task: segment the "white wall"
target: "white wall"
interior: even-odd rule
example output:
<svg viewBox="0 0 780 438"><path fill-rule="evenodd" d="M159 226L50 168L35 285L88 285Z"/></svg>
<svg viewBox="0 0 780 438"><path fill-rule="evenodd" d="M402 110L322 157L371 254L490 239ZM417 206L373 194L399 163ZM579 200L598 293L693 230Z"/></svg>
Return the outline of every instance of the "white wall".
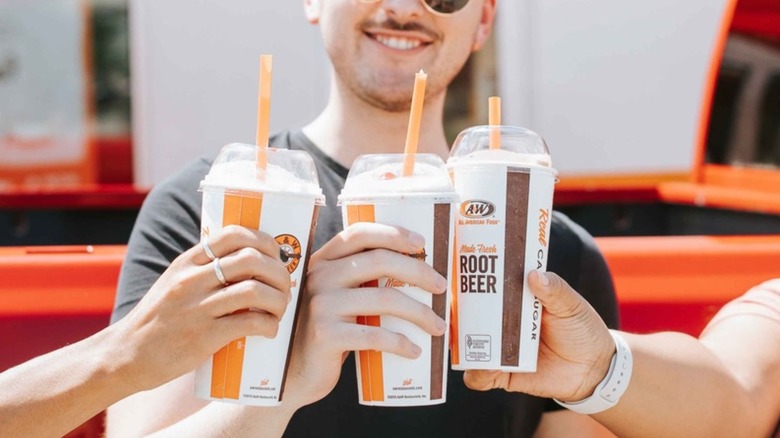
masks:
<svg viewBox="0 0 780 438"><path fill-rule="evenodd" d="M14 168L22 171L40 166L74 164L84 161L87 153L86 142L88 135L88 95L85 89L86 77L84 67L83 38L85 26L81 0L39 0L34 2L23 0L0 1L0 125L0 168ZM78 176L64 172L55 183L85 183ZM28 183L38 183L31 174ZM0 175L0 185L4 183L5 177Z"/></svg>
<svg viewBox="0 0 780 438"><path fill-rule="evenodd" d="M542 134L550 146L556 167L565 175L592 175L688 171L692 163L704 88L716 36L728 0L640 0L622 3L614 0L500 0L496 33L499 91L504 99L504 123L526 126ZM157 183L197 155L215 151L228 141L254 142L256 117L257 59L262 52L275 54L271 127L273 131L300 126L314 116L326 101L329 67L316 27L306 23L301 2L256 0L130 0L131 20L135 181L143 186Z"/></svg>
<svg viewBox="0 0 780 438"><path fill-rule="evenodd" d="M147 187L162 180L199 155L216 152L222 145L232 142L255 143L258 63L260 53L274 54L271 127L272 132L302 125L314 117L324 105L327 98L329 67L316 27L305 21L302 1L232 0L129 0L130 15L135 183Z"/></svg>
<svg viewBox="0 0 780 438"><path fill-rule="evenodd" d="M506 0L498 3L499 90L504 99L504 116L506 123L523 125L537 131L547 140L556 166L565 175L594 175L688 171L692 163L706 77L727 0L640 0L625 2L610 0L532 0L517 2Z"/></svg>

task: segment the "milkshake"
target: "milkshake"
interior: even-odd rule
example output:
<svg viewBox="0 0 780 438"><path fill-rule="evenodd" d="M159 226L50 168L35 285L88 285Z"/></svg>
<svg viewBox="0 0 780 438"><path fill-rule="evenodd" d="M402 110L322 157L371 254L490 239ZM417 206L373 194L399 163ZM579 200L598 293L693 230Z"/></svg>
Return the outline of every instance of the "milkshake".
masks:
<svg viewBox="0 0 780 438"><path fill-rule="evenodd" d="M449 179L445 165L439 157L431 154L416 154L413 173L405 177L403 168L404 154L361 155L354 162L339 200L342 206L344 227L360 222L372 222L402 227L425 236L425 248L418 253L409 255L430 265L446 279L453 258L450 244L453 230L451 226L452 210L457 198ZM408 359L389 353L374 351L356 351L359 404L378 406L416 406L440 404L446 402L448 332L441 336L432 336L412 323L392 316L359 316L357 323L382 327L406 336L423 350L418 359ZM415 286L390 278L381 278L363 285L367 287L392 287L428 306L445 321L449 321L449 293L434 295Z"/></svg>
<svg viewBox="0 0 780 438"><path fill-rule="evenodd" d="M257 168L258 146L242 144L229 144L222 149L200 186L203 196L201 229L202 239L218 234L228 225L237 225L264 232L275 237L281 248L281 255L291 277L291 300L280 322L277 336L271 339L260 336L250 336L233 341L216 353L196 371L195 392L199 398L257 406L276 406L282 402L290 351L301 291L304 287L306 267L313 240L319 206L324 205L324 197L320 188L314 163L310 156L302 151L268 148L260 151L266 161L266 168Z"/></svg>
<svg viewBox="0 0 780 438"><path fill-rule="evenodd" d="M541 306L528 287L526 277L531 270L545 270L548 254L553 192L556 176L546 144L538 134L524 128L509 126L478 126L463 131L454 143L448 163L454 186L461 200L456 214L454 243L455 261L452 267L452 367L456 370L478 369L511 372L536 372L542 312Z"/></svg>

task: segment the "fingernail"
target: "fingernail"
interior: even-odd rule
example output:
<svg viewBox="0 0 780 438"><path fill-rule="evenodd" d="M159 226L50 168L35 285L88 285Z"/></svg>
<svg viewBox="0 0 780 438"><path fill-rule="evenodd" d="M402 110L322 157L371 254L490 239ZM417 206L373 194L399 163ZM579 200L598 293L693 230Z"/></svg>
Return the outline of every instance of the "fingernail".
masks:
<svg viewBox="0 0 780 438"><path fill-rule="evenodd" d="M447 285L447 281L444 277L439 274L438 273L435 279L435 285L437 289L442 291L446 290Z"/></svg>
<svg viewBox="0 0 780 438"><path fill-rule="evenodd" d="M541 284L546 287L547 286L549 285L550 281L546 273L541 271L537 271L540 277Z"/></svg>
<svg viewBox="0 0 780 438"><path fill-rule="evenodd" d="M412 351L415 357L419 357L421 355L422 351L420 347L416 345L413 345Z"/></svg>
<svg viewBox="0 0 780 438"><path fill-rule="evenodd" d="M445 331L447 326L446 323L443 319L439 318L438 317L435 325L439 333L443 334Z"/></svg>
<svg viewBox="0 0 780 438"><path fill-rule="evenodd" d="M409 238L409 242L416 248L420 248L424 247L425 244L425 240L423 236L419 234L414 232L410 232Z"/></svg>

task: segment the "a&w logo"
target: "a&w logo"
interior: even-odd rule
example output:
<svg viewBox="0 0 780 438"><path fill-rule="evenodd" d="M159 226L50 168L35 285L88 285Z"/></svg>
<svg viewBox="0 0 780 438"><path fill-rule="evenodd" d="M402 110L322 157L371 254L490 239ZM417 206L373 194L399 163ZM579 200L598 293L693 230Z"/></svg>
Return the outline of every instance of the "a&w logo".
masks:
<svg viewBox="0 0 780 438"><path fill-rule="evenodd" d="M488 201L480 200L467 200L460 204L460 212L462 216L469 218L485 218L491 216L495 213L496 209L494 204Z"/></svg>

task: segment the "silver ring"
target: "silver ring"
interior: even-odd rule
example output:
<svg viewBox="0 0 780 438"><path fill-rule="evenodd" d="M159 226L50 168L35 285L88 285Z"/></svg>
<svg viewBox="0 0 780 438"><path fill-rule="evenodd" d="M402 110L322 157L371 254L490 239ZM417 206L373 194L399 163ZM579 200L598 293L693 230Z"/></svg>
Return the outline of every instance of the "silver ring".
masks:
<svg viewBox="0 0 780 438"><path fill-rule="evenodd" d="M217 278L224 286L228 286L228 283L221 268L219 261L221 261L220 260L217 256L213 261L213 265L215 274Z"/></svg>
<svg viewBox="0 0 780 438"><path fill-rule="evenodd" d="M207 240L204 239L201 243L204 250L208 258L212 261L213 261L217 258L210 247L207 241Z"/></svg>

